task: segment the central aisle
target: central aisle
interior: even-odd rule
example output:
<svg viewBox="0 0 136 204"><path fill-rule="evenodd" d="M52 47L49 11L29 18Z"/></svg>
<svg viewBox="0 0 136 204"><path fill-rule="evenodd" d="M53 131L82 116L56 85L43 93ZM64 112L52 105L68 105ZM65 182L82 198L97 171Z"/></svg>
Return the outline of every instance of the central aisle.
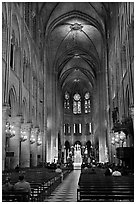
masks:
<svg viewBox="0 0 136 204"><path fill-rule="evenodd" d="M65 179L56 189L47 200L44 201L49 202L76 202L77 200L77 192L78 182L81 171L82 170L73 170Z"/></svg>

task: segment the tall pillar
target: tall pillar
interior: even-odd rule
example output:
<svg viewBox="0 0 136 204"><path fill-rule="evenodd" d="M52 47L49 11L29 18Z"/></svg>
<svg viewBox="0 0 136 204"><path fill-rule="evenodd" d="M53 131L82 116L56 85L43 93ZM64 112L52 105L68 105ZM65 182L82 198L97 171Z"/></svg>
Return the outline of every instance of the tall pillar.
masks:
<svg viewBox="0 0 136 204"><path fill-rule="evenodd" d="M105 163L107 159L106 156L106 142L104 138L100 137L99 140L99 162L102 163L104 162Z"/></svg>
<svg viewBox="0 0 136 204"><path fill-rule="evenodd" d="M51 153L52 155L51 148L52 150L51 141L51 132L49 129L47 132L47 137L46 146L46 150L47 162L51 162Z"/></svg>
<svg viewBox="0 0 136 204"><path fill-rule="evenodd" d="M20 137L21 121L22 117L20 116L14 116L16 117L11 118L9 122L10 122L10 124L14 126L15 136L11 138L10 137L9 144L9 151L14 152L14 157L11 157L10 160L10 168L13 169L18 165L19 165L19 160L20 144Z"/></svg>
<svg viewBox="0 0 136 204"><path fill-rule="evenodd" d="M31 143L30 141L31 145L30 150L32 156L31 161L32 162L31 165L33 166L37 166L37 145L38 131L40 129L36 128L33 128L31 131L31 138L30 136Z"/></svg>
<svg viewBox="0 0 136 204"><path fill-rule="evenodd" d="M51 151L50 149L51 153L50 157L51 159L51 163L54 162L54 138L55 137L51 136L51 147L50 145Z"/></svg>
<svg viewBox="0 0 136 204"><path fill-rule="evenodd" d="M43 132L44 131L41 132L42 136L42 159L43 165L46 161L46 144L47 140L45 143L45 131Z"/></svg>
<svg viewBox="0 0 136 204"><path fill-rule="evenodd" d="M6 138L5 129L8 116L9 110L9 106L7 105L5 106L3 106L2 109L2 170L5 170L5 166L6 152L5 146L6 144Z"/></svg>
<svg viewBox="0 0 136 204"><path fill-rule="evenodd" d="M66 163L66 149L64 147L64 163Z"/></svg>
<svg viewBox="0 0 136 204"><path fill-rule="evenodd" d="M55 160L58 161L58 137L56 137L56 141L55 154Z"/></svg>
<svg viewBox="0 0 136 204"><path fill-rule="evenodd" d="M43 148L42 142L43 144L43 135L41 131L38 135L37 148L38 159L37 164L41 164L42 162L42 157L43 150L42 146Z"/></svg>
<svg viewBox="0 0 136 204"><path fill-rule="evenodd" d="M22 141L24 140L20 141L20 148L21 146L20 153L20 161L21 167L30 167L30 139L31 127L31 123L24 123L20 125L22 126L21 127L22 135L27 137L26 140Z"/></svg>

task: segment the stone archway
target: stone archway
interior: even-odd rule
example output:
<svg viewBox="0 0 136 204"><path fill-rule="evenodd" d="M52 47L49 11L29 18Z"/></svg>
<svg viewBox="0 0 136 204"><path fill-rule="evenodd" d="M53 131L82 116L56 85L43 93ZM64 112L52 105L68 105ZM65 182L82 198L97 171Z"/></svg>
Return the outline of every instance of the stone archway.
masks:
<svg viewBox="0 0 136 204"><path fill-rule="evenodd" d="M80 141L76 141L74 144L74 159L73 157L74 163L74 168L75 168L78 169L76 168L81 168L82 160L81 147L81 142Z"/></svg>

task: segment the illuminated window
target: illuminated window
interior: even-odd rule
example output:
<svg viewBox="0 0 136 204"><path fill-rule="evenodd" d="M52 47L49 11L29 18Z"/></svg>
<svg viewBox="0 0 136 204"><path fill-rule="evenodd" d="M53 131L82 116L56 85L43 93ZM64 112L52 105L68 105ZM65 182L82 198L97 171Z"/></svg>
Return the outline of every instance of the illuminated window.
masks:
<svg viewBox="0 0 136 204"><path fill-rule="evenodd" d="M84 97L85 97L84 107L85 109L85 113L90 113L91 109L90 96L89 92L87 92Z"/></svg>
<svg viewBox="0 0 136 204"><path fill-rule="evenodd" d="M87 135L92 133L92 128L91 123L87 123L86 126L86 133Z"/></svg>
<svg viewBox="0 0 136 204"><path fill-rule="evenodd" d="M80 123L78 124L74 124L74 133L75 135L80 134L82 134L82 124Z"/></svg>
<svg viewBox="0 0 136 204"><path fill-rule="evenodd" d="M68 110L70 109L70 104L69 99L70 97L68 92L66 90L64 98L64 108Z"/></svg>
<svg viewBox="0 0 136 204"><path fill-rule="evenodd" d="M81 96L77 93L76 93L73 98L73 113L76 114L80 114L81 112Z"/></svg>
<svg viewBox="0 0 136 204"><path fill-rule="evenodd" d="M64 124L64 134L66 135L70 135L71 131L71 126L67 123L68 124Z"/></svg>

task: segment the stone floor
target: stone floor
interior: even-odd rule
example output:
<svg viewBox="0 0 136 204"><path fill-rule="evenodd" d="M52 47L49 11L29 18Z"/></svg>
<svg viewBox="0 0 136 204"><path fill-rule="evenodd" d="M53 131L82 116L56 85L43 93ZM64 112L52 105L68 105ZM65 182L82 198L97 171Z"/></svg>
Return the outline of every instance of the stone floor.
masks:
<svg viewBox="0 0 136 204"><path fill-rule="evenodd" d="M55 190L47 200L44 201L48 202L77 202L77 190L78 182L81 171L81 170L77 169L79 170L73 170L65 179Z"/></svg>

